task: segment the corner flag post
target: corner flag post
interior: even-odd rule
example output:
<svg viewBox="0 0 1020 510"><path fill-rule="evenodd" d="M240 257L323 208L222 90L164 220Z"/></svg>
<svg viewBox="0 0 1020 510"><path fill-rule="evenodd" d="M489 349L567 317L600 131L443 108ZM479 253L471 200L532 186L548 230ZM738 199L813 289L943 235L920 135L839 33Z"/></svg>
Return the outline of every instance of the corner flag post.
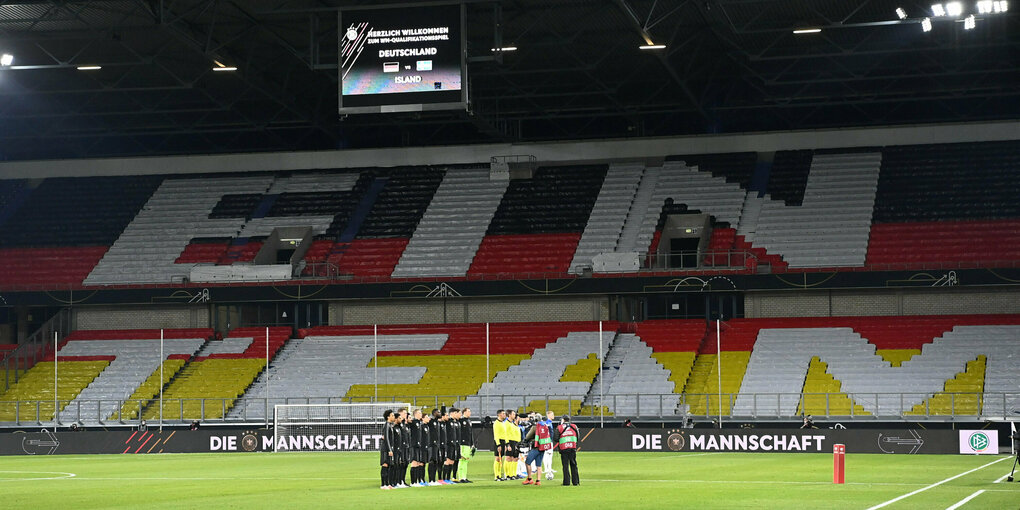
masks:
<svg viewBox="0 0 1020 510"><path fill-rule="evenodd" d="M722 382L721 373L722 369L721 364L721 314L717 319L716 335L717 339L717 374L719 415L719 428L722 429L723 415L722 392Z"/></svg>
<svg viewBox="0 0 1020 510"><path fill-rule="evenodd" d="M378 402L378 326L376 323L373 327L373 340L374 350L373 354L374 366L374 397L373 402Z"/></svg>
<svg viewBox="0 0 1020 510"><path fill-rule="evenodd" d="M833 484L845 484L845 444L834 444L833 447Z"/></svg>
<svg viewBox="0 0 1020 510"><path fill-rule="evenodd" d="M270 360L269 355L269 343L270 337L269 328L267 325L265 332L265 368L266 384L265 388L266 408L265 417L266 415L266 427L268 430L269 424L270 391L270 381L269 364Z"/></svg>
<svg viewBox="0 0 1020 510"><path fill-rule="evenodd" d="M486 383L490 382L490 325L487 321L486 326L486 354L485 358L486 362L486 376L485 381ZM490 389L488 384L486 384L486 395L485 404L481 407L480 412L483 414L487 412L486 410L489 404Z"/></svg>
<svg viewBox="0 0 1020 510"><path fill-rule="evenodd" d="M159 431L162 432L163 424L163 397L164 375L163 367L164 363L164 331L161 327L160 334L160 380L159 425Z"/></svg>
<svg viewBox="0 0 1020 510"><path fill-rule="evenodd" d="M59 413L58 385L58 334L55 330L53 334L54 348L54 354L53 352L54 360L54 430L59 422L58 411Z"/></svg>

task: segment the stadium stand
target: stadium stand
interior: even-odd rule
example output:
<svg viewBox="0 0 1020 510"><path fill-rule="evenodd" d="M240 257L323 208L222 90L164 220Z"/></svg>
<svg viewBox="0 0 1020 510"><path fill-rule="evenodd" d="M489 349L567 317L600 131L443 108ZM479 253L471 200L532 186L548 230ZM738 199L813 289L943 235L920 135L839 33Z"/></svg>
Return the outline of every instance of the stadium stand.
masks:
<svg viewBox="0 0 1020 510"><path fill-rule="evenodd" d="M496 374L492 381L483 383L476 396L459 401L456 405L460 407L469 406L477 409L520 408L530 408L532 399L544 401L550 397L586 396L591 389L592 378L585 381L561 380L567 368L592 354L603 357L613 334L604 335L603 352L599 352L599 332L572 332L543 347L534 350L531 357ZM574 399L568 403L574 409L580 409L583 399ZM569 409L565 406L552 411L560 415Z"/></svg>
<svg viewBox="0 0 1020 510"><path fill-rule="evenodd" d="M478 275L508 273L567 273L583 231L596 201L607 170L606 165L594 166L548 167L537 168L532 179L512 180L498 207L468 271L468 275Z"/></svg>
<svg viewBox="0 0 1020 510"><path fill-rule="evenodd" d="M1016 143L1004 142L887 147L883 149L883 164L877 191L873 224L868 249L868 265L941 263L963 262L972 265L1018 260L1017 242L1020 238L1020 205L1016 199L1020 191L1020 177L1015 170L1020 163L1020 149Z"/></svg>
<svg viewBox="0 0 1020 510"><path fill-rule="evenodd" d="M44 180L34 189L20 191L32 195L21 203L10 203L11 210L4 206L3 214L7 218L0 226L0 284L58 288L79 284L93 268L163 178L147 176L126 178L99 177L79 178L57 178Z"/></svg>
<svg viewBox="0 0 1020 510"><path fill-rule="evenodd" d="M431 202L413 234L392 274L395 277L444 276L465 276L509 183L509 180L491 180L487 169L452 169L447 171Z"/></svg>
<svg viewBox="0 0 1020 510"><path fill-rule="evenodd" d="M775 199L764 203L757 225L753 243L773 253L781 254L790 267L859 267L864 265L881 159L881 153L854 153L850 154L817 154L813 157L802 200L799 206L789 206Z"/></svg>
<svg viewBox="0 0 1020 510"><path fill-rule="evenodd" d="M61 422L98 422L114 414L125 405L124 400L128 399L154 372L158 372L160 364L172 355L193 355L213 332L209 329L192 329L188 330L165 330L163 345L164 359L160 359L159 330L77 331L67 337L59 352L59 356L108 356L112 357L108 366L66 406L60 416Z"/></svg>
<svg viewBox="0 0 1020 510"><path fill-rule="evenodd" d="M676 161L666 161L654 182L654 187L650 199L632 243L628 240L622 243L620 251L636 251L642 255L648 253L667 202L686 206L688 210L697 210L713 216L719 221L725 221L735 226L739 221L743 202L746 194L739 184L730 183L723 177L714 177L710 172L701 172L695 167L691 167Z"/></svg>
<svg viewBox="0 0 1020 510"><path fill-rule="evenodd" d="M262 193L270 186L271 176L249 177L177 178L164 181L84 281L85 284L99 285L125 283L166 283L189 274L189 264L175 263L192 238L226 237L233 238L245 223L245 217L209 217L213 210L221 201L225 189L238 193Z"/></svg>
<svg viewBox="0 0 1020 510"><path fill-rule="evenodd" d="M175 401L164 405L162 418L173 420L218 419L225 417L234 406L235 400L246 391L265 368L267 356L271 360L284 346L291 334L290 328L285 327L255 328L235 328L224 341L209 341L167 385L164 391L164 400ZM144 411L143 417L150 420L160 417L159 405L150 405Z"/></svg>
<svg viewBox="0 0 1020 510"><path fill-rule="evenodd" d="M443 179L444 170L435 168L423 168L416 171L412 169L399 169L374 179L338 240L328 259L339 267L340 273L365 277L390 277L433 196Z"/></svg>
<svg viewBox="0 0 1020 510"><path fill-rule="evenodd" d="M51 356L48 360L44 360L36 364L5 392L0 395L0 422L35 422L52 421L55 413L54 400L54 363ZM114 360L114 356L86 356L59 359L56 394L61 410L98 376Z"/></svg>
<svg viewBox="0 0 1020 510"><path fill-rule="evenodd" d="M249 263L274 227L310 226L316 239L304 258L306 276L347 275L376 279L455 276L488 277L526 273L579 274L599 253L649 253L657 250L663 218L670 213L698 211L712 215L714 230L700 259L704 269L773 272L821 268L952 267L1017 262L1020 212L1014 198L1020 187L1014 168L1020 156L1012 142L990 142L931 146L894 146L868 150L778 151L769 163L757 163L755 153L670 156L662 167L644 167L643 163L538 168L532 178L493 182L480 167L412 167L231 176L171 177L156 176L65 178L3 182L0 198L0 284L49 288L137 283L166 284L186 278L194 265Z"/></svg>
<svg viewBox="0 0 1020 510"><path fill-rule="evenodd" d="M655 356L651 347L636 335L631 333L623 333L616 336L609 351L606 355L601 380L593 373L589 381L594 380L585 406L594 406L599 402L594 398L599 384L603 385L604 396L602 403L615 416L672 415L680 403L680 396L676 390L677 384L672 377L673 373ZM670 363L673 367L682 366L682 363Z"/></svg>
<svg viewBox="0 0 1020 510"><path fill-rule="evenodd" d="M380 325L377 355L371 326L322 326L299 331L299 338L290 341L290 327L270 327L269 354L271 362L267 380L265 328L237 328L222 340L207 340L211 329L164 330L164 420L219 419L264 421L267 393L273 404L385 400L408 401L427 408L443 404L485 409L512 408L590 415L603 412L619 417L689 415L712 416L719 412L721 389L723 414L746 417L787 417L799 414L893 417L904 415L1003 415L1011 404L1001 397L1014 389L1016 360L1020 359L1020 315L965 315L961 316L924 316L733 319L722 325L721 352L717 351L714 327L702 320L651 320L628 325L604 322L601 353L596 322L491 323L487 378L485 324ZM131 421L140 416L157 420L159 383L158 330L73 331L60 348L61 422ZM53 357L36 364L0 398L0 421L33 421L39 401L39 420L53 419ZM605 395L600 404L597 391L600 385ZM600 375L598 356L605 360ZM374 385L377 364L379 387Z"/></svg>
<svg viewBox="0 0 1020 510"><path fill-rule="evenodd" d="M638 164L610 164L606 176L574 254L570 267L570 273L581 273L583 267L591 266L593 258L602 253L611 253L616 250L623 227L645 170L644 165Z"/></svg>
<svg viewBox="0 0 1020 510"><path fill-rule="evenodd" d="M757 329L757 336L733 410L734 414L744 416L788 415L796 412L800 403L797 394L804 388L806 372L815 356L827 364L827 371L840 385L840 392L854 396L854 404L873 414L889 416L908 410L955 385L946 383L966 368L967 363L985 355L987 359L983 389L985 394L1011 392L1012 367L1020 357L1020 316L942 316L800 319L735 319L730 324L740 322L751 329ZM1004 402L991 399L984 402L982 413L1002 415ZM884 357L891 355L900 364L896 367ZM946 412L944 407L934 406L934 413ZM807 412L819 412L817 407L810 407ZM751 396L772 393L772 397ZM893 351L907 350L906 356ZM787 397L775 397L778 392Z"/></svg>
<svg viewBox="0 0 1020 510"><path fill-rule="evenodd" d="M769 174L768 187L769 196L774 200L782 201L787 206L798 206L802 204L806 190L807 183L814 152L810 150L798 150L794 151L776 151Z"/></svg>
<svg viewBox="0 0 1020 510"><path fill-rule="evenodd" d="M302 403L312 396L310 403L338 402L343 400L366 401L375 398L374 373L376 361L379 367L379 399L408 401L427 406L469 402L477 409L486 381L485 324L419 325L378 326L378 358L373 358L374 346L373 328L369 326L324 326L300 330L298 339L290 341L271 363L270 397L274 403ZM591 322L554 322L550 323L502 323L490 325L490 377L510 370L529 359L538 358L533 362L553 366L554 374L545 374L534 383L558 388L560 392L569 387L580 398L587 394L592 381L559 381L567 369L597 350L597 323ZM257 401L231 411L230 417L264 418L264 404ZM263 374L245 395L257 399L264 398L266 380ZM547 352L554 361L541 361ZM607 332L604 338L607 343L612 334ZM573 403L575 410L582 404L578 401ZM564 344L555 348L558 339ZM526 383L522 390L531 391Z"/></svg>

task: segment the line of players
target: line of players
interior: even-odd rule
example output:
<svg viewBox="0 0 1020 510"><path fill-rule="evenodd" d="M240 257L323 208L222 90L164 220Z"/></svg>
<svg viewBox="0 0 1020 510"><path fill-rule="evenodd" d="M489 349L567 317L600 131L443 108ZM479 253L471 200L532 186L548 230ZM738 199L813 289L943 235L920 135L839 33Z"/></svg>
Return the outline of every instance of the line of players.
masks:
<svg viewBox="0 0 1020 510"><path fill-rule="evenodd" d="M385 411L383 416L386 421L383 428L383 440L381 446L381 489L386 490L398 488L446 485L456 483L472 483L467 477L468 461L476 452L471 420L471 410L466 408L462 411L455 408L434 409L431 414L424 414L417 408L409 416L407 408ZM410 480L407 484L407 473L410 468Z"/></svg>

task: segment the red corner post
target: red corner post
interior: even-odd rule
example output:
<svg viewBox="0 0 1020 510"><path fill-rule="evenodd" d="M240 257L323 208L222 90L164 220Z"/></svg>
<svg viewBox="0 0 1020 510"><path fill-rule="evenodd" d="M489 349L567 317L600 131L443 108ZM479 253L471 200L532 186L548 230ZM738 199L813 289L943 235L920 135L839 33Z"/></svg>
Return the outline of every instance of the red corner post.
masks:
<svg viewBox="0 0 1020 510"><path fill-rule="evenodd" d="M833 484L845 484L845 444L835 444L833 447Z"/></svg>

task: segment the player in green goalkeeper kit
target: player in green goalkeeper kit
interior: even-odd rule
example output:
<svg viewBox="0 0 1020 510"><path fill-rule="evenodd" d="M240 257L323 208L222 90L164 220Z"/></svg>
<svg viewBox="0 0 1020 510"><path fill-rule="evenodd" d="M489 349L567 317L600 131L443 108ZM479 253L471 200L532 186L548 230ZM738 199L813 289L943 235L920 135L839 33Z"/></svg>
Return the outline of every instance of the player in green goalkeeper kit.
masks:
<svg viewBox="0 0 1020 510"><path fill-rule="evenodd" d="M472 483L468 478L468 462L474 455L475 450L474 439L471 420L471 410L465 407L460 413L460 419L459 417L461 438L460 447L460 453L461 457L456 478L460 483Z"/></svg>

